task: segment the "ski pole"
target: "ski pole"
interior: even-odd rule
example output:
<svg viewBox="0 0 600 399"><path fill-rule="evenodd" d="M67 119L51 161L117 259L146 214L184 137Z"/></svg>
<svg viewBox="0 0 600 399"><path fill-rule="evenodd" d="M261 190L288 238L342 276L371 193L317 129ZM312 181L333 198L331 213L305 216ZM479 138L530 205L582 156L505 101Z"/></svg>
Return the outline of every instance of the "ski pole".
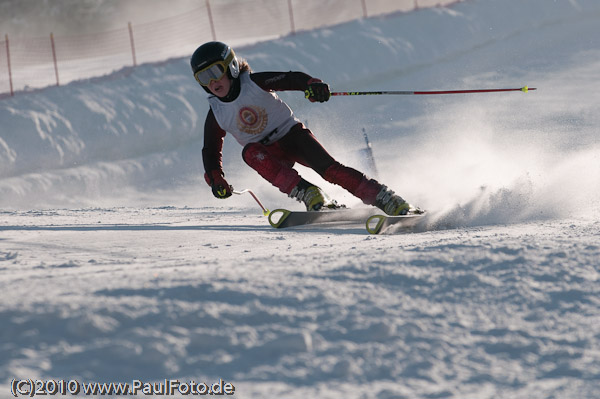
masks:
<svg viewBox="0 0 600 399"><path fill-rule="evenodd" d="M268 216L270 212L267 208L264 207L256 195L249 189L243 189L245 190L238 191L234 190L232 194L241 195L245 193L249 193L254 199L261 208L264 216Z"/></svg>
<svg viewBox="0 0 600 399"><path fill-rule="evenodd" d="M519 88L493 89L478 89L456 90L427 91L366 91L344 92L331 92L331 96L343 96L366 95L430 95L453 94L487 93L496 92L500 92L519 91L527 93L529 91L536 90L536 88L530 88L527 86Z"/></svg>

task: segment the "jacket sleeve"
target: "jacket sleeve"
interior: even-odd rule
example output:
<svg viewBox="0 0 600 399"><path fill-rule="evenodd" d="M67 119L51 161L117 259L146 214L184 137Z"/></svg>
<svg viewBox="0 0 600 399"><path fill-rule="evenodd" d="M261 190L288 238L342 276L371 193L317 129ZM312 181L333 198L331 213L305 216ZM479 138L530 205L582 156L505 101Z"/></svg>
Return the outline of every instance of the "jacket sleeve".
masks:
<svg viewBox="0 0 600 399"><path fill-rule="evenodd" d="M303 91L308 88L308 82L313 78L306 73L289 71L290 72L259 72L250 74L250 78L261 88L266 91L293 91L291 90Z"/></svg>
<svg viewBox="0 0 600 399"><path fill-rule="evenodd" d="M212 110L209 110L205 123L204 130L204 145L202 150L203 162L206 174L211 175L211 171L219 171L221 175L223 175L222 154L223 143L226 132L220 127Z"/></svg>

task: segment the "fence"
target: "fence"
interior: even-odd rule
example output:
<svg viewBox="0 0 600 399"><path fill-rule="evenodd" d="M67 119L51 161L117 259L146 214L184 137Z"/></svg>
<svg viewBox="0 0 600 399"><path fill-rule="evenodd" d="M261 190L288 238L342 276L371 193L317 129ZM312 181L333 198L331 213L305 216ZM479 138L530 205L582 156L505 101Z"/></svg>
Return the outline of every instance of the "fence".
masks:
<svg viewBox="0 0 600 399"><path fill-rule="evenodd" d="M170 58L190 55L199 44L212 40L224 41L237 46L320 27L333 25L360 18L365 18L392 12L405 12L427 7L445 6L464 0L203 0L198 8L181 15L138 25L129 24L121 29L92 34L55 37L51 32L48 37L10 38L6 35L0 43L0 97L12 96L15 92L67 83L74 80L104 75L126 66L135 66L141 63L161 61Z"/></svg>

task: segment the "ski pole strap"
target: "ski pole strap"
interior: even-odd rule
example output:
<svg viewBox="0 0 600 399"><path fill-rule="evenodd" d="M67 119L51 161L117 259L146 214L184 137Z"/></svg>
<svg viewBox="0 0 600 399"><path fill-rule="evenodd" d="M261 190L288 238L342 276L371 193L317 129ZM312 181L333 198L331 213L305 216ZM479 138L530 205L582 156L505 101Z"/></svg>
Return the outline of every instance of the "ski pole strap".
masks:
<svg viewBox="0 0 600 399"><path fill-rule="evenodd" d="M519 88L493 89L477 89L455 90L427 91L365 91L343 92L332 92L331 96L344 96L367 95L430 95L453 94L462 94L483 93L500 92L519 91L527 93L529 91L535 90L537 89L526 86Z"/></svg>

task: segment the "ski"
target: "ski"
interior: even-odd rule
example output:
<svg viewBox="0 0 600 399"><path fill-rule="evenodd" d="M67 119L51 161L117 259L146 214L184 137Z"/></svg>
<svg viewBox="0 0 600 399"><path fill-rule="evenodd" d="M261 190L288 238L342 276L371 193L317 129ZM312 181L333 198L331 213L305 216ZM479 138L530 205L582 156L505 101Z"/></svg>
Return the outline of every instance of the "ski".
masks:
<svg viewBox="0 0 600 399"><path fill-rule="evenodd" d="M391 216L378 214L368 217L366 224L367 231L371 234L379 234L390 226L393 225L399 225L406 228L413 227L425 216L425 212L421 213L410 213L406 215Z"/></svg>
<svg viewBox="0 0 600 399"><path fill-rule="evenodd" d="M342 208L344 209L315 211L292 211L285 209L277 209L270 212L268 218L270 225L275 228L284 228L311 224L340 223L364 222L366 218L368 218L378 212L378 210L369 208L361 209L350 209Z"/></svg>

